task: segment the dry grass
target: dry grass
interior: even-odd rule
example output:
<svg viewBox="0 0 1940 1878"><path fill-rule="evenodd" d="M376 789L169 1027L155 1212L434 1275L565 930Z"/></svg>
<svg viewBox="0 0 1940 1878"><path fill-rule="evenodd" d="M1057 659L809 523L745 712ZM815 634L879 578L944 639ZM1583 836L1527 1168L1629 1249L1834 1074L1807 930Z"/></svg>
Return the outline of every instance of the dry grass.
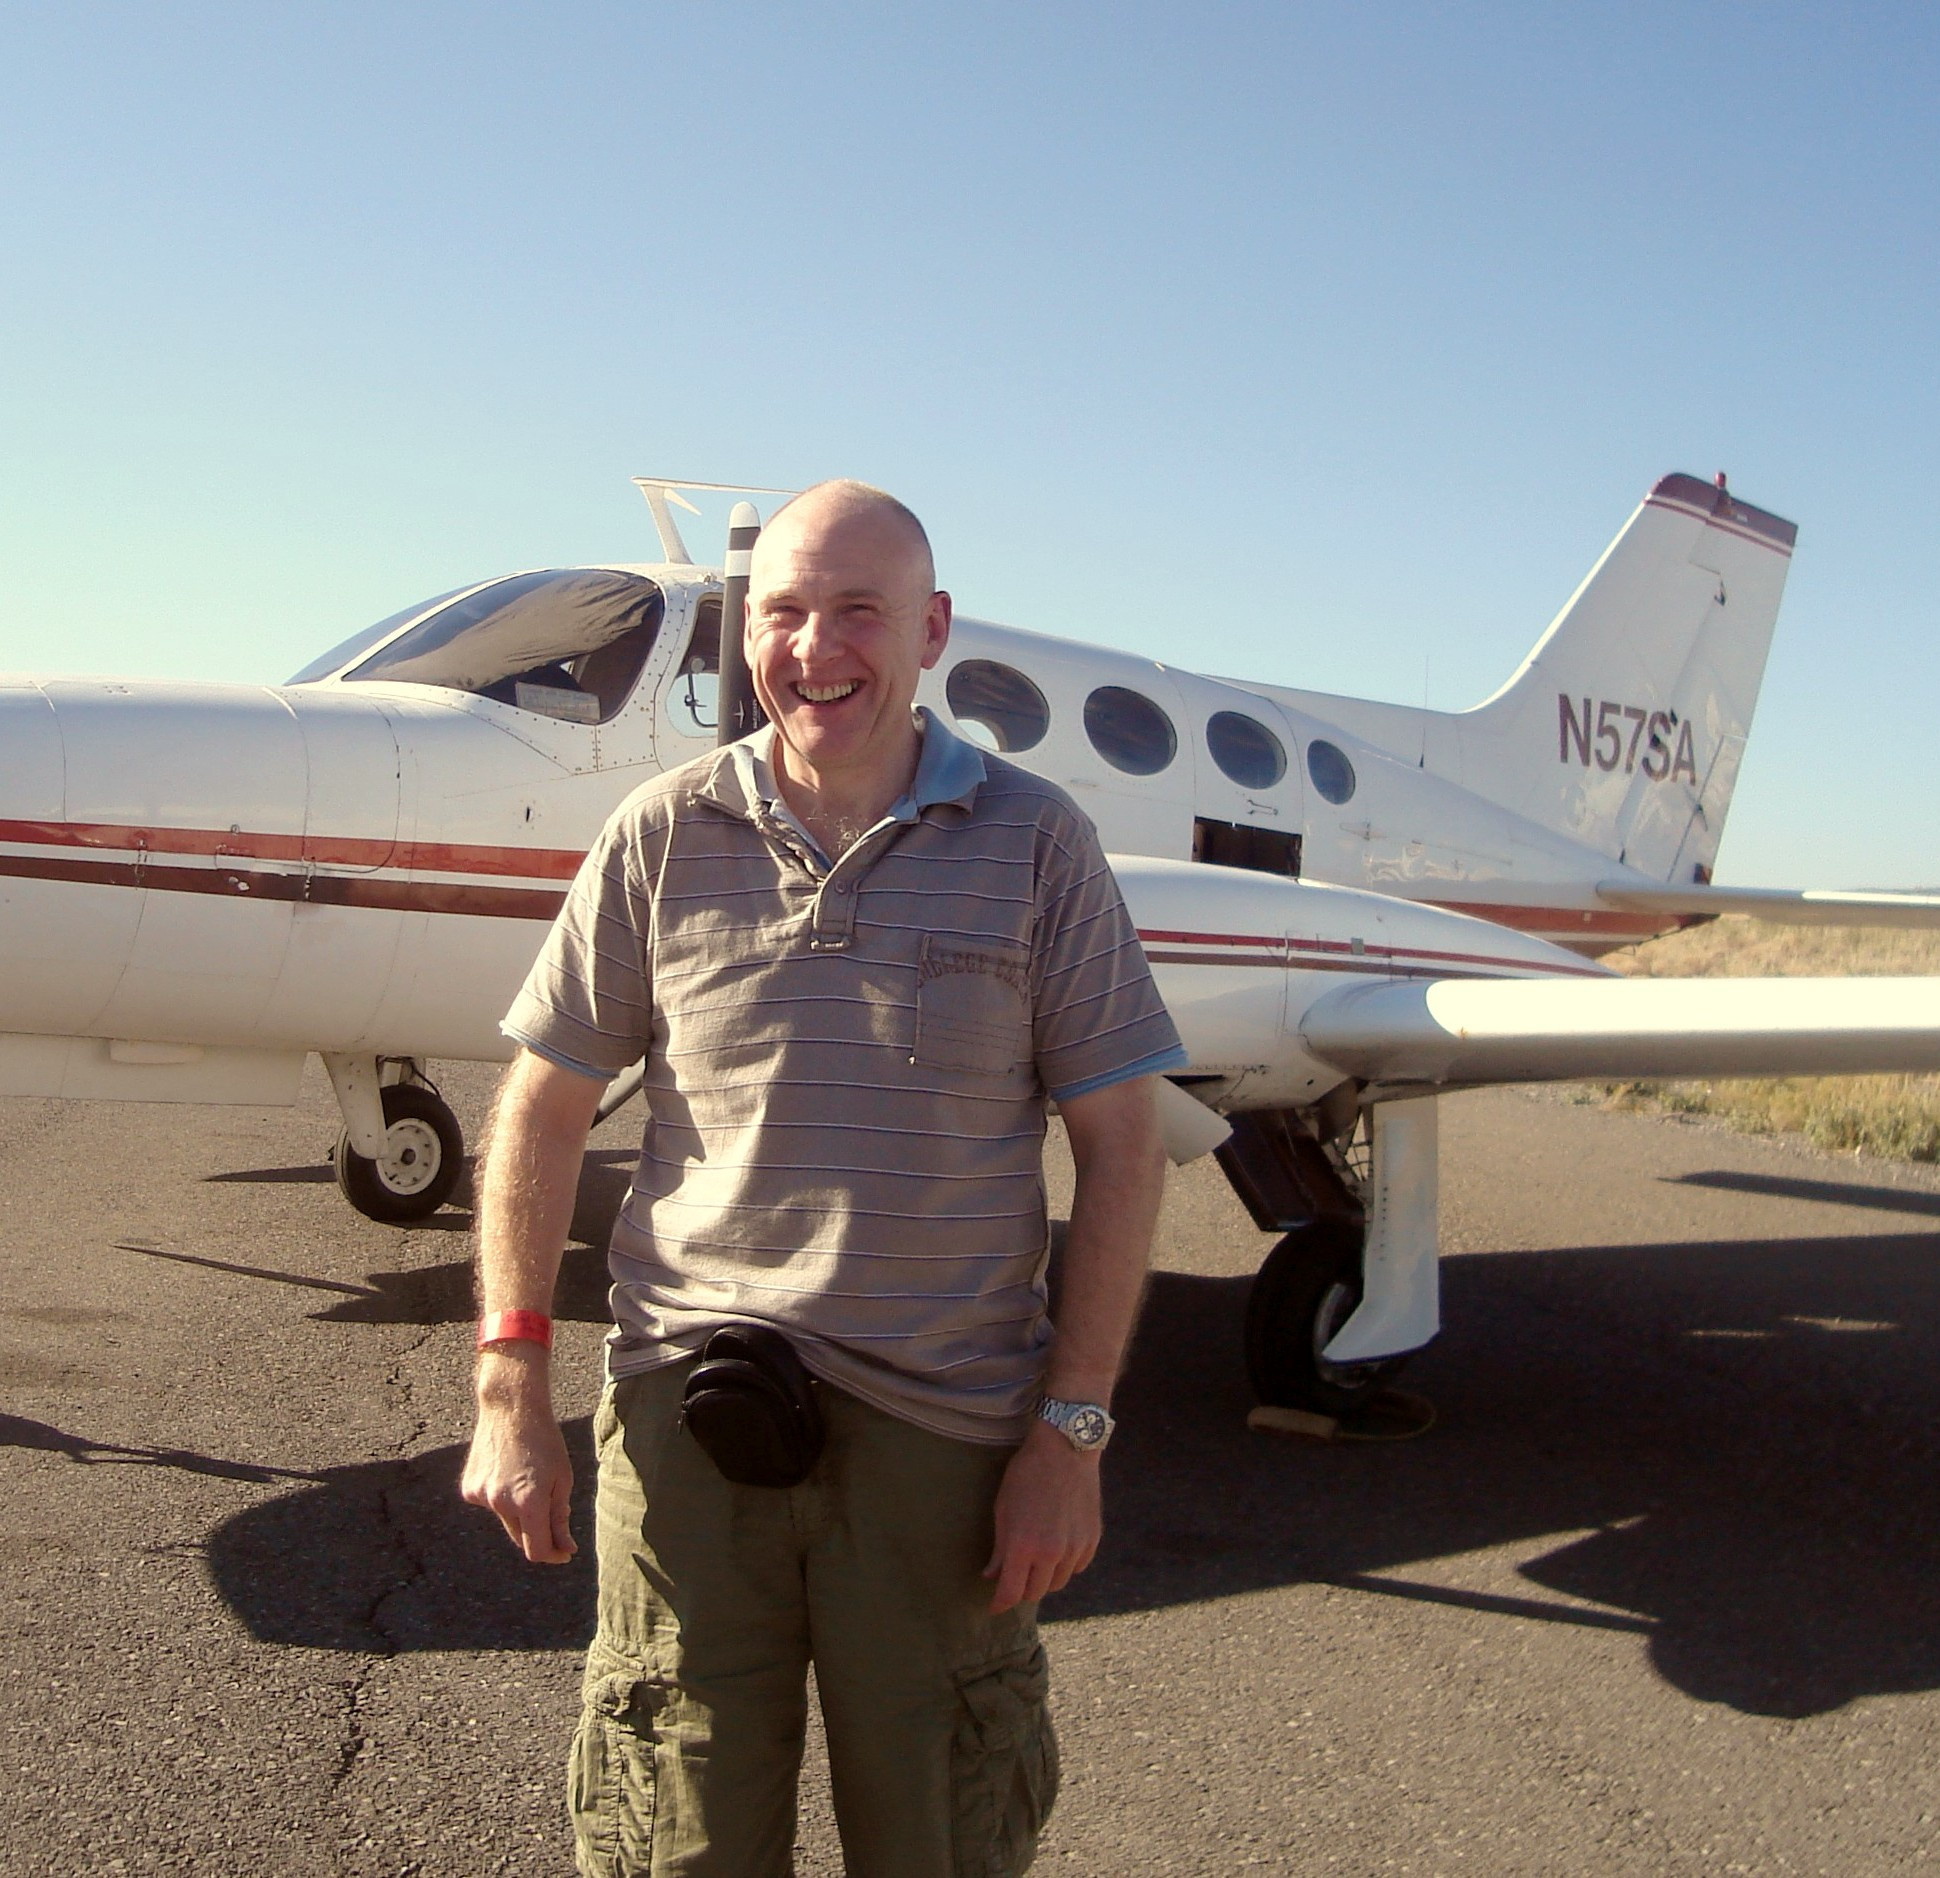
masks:
<svg viewBox="0 0 1940 1878"><path fill-rule="evenodd" d="M1940 1162L1940 1075L1877 1075L1591 1085L1582 1099L1614 1107L1713 1116L1749 1133L1797 1133L1821 1147L1881 1158ZM1632 976L1879 976L1940 975L1940 931L1788 926L1731 917L1612 955L1605 962Z"/></svg>

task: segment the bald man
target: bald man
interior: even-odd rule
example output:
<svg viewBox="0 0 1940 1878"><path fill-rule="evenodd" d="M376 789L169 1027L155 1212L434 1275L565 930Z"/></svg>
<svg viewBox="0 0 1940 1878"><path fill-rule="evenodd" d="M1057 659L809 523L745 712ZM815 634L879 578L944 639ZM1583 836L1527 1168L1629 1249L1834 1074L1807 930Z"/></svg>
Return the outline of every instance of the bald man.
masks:
<svg viewBox="0 0 1940 1878"><path fill-rule="evenodd" d="M884 492L847 482L818 485L781 509L758 540L744 643L768 727L645 786L621 806L590 853L504 1029L522 1048L500 1097L480 1198L478 1419L463 1488L535 1563L569 1559L570 1469L549 1393L549 1311L589 1124L608 1078L643 1056L649 1123L610 1252L615 1318L597 1419L599 1612L568 1783L580 1872L773 1878L789 1873L811 1661L828 1740L835 1810L850 1878L1000 1878L1028 1867L1058 1781L1035 1606L1089 1564L1101 1535L1099 1471L1111 1396L1136 1313L1163 1178L1152 1079L1184 1060L1089 822L1059 790L967 743L913 702L920 675L944 657L952 616L919 521ZM786 1339L777 1356L755 1353L757 1416L780 1416L805 1444L794 1484L753 1484L697 1394L754 1333ZM1078 1169L1055 1332L1047 1314L1041 1140L1055 1098Z"/></svg>

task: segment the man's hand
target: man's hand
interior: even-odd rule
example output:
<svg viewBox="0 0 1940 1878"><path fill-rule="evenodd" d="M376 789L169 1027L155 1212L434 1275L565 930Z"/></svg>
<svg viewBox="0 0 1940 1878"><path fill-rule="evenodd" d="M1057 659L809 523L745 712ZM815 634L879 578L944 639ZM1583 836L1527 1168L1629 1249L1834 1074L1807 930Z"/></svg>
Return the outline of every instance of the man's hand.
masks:
<svg viewBox="0 0 1940 1878"><path fill-rule="evenodd" d="M460 1487L464 1501L491 1510L529 1562L568 1563L577 1551L569 1523L573 1475L559 1424L553 1414L542 1367L536 1389L525 1379L514 1381L505 1368L524 1359L488 1353L480 1375L478 1419Z"/></svg>
<svg viewBox="0 0 1940 1878"><path fill-rule="evenodd" d="M501 1089L481 1177L478 1216L478 1301L483 1315L507 1310L548 1312L570 1223L585 1141L606 1084L522 1050ZM568 1526L572 1472L551 1400L548 1351L523 1338L489 1344L479 1355L476 1378L478 1419L460 1489L466 1502L491 1509L529 1562L565 1563L576 1551Z"/></svg>
<svg viewBox="0 0 1940 1878"><path fill-rule="evenodd" d="M1063 1255L1063 1292L1056 1340L1042 1381L1047 1396L1107 1405L1137 1311L1165 1174L1152 1077L1138 1077L1060 1103L1076 1169L1076 1185ZM1091 1563L1101 1537L1100 1453L1076 1450L1058 1431L1036 1419L1006 1470L995 1504L995 1550L984 1575L997 1581L991 1604L993 1615L1059 1590Z"/></svg>
<svg viewBox="0 0 1940 1878"><path fill-rule="evenodd" d="M1099 1454L1080 1452L1049 1425L1036 1421L1008 1464L995 1503L995 1549L983 1575L996 1581L990 1608L993 1615L1059 1590L1092 1562L1102 1534Z"/></svg>

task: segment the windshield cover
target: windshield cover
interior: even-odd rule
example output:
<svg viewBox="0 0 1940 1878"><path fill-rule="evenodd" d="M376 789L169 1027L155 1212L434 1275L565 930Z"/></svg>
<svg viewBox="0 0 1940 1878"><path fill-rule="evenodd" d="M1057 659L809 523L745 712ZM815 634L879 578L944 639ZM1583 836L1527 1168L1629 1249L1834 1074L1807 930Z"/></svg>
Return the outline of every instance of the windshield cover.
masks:
<svg viewBox="0 0 1940 1878"><path fill-rule="evenodd" d="M328 677L360 654L418 616L466 591L473 582L463 587L455 588L430 599L419 602L351 635L305 666L285 683L291 685L311 683Z"/></svg>
<svg viewBox="0 0 1940 1878"><path fill-rule="evenodd" d="M435 612L344 675L346 682L402 681L457 689L569 722L601 723L613 717L626 701L650 651L664 611L662 591L646 578L607 569L545 570L499 580Z"/></svg>

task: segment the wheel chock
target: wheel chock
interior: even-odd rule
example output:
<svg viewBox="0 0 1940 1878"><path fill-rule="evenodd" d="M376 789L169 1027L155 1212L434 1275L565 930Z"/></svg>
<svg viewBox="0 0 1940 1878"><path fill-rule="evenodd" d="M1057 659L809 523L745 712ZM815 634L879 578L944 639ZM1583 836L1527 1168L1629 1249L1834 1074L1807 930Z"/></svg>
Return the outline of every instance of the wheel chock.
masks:
<svg viewBox="0 0 1940 1878"><path fill-rule="evenodd" d="M1431 1401L1413 1392L1382 1388L1350 1414L1338 1417L1295 1408L1265 1405L1256 1406L1246 1415L1249 1430L1316 1440L1393 1441L1411 1439L1427 1433L1435 1424L1437 1414Z"/></svg>

